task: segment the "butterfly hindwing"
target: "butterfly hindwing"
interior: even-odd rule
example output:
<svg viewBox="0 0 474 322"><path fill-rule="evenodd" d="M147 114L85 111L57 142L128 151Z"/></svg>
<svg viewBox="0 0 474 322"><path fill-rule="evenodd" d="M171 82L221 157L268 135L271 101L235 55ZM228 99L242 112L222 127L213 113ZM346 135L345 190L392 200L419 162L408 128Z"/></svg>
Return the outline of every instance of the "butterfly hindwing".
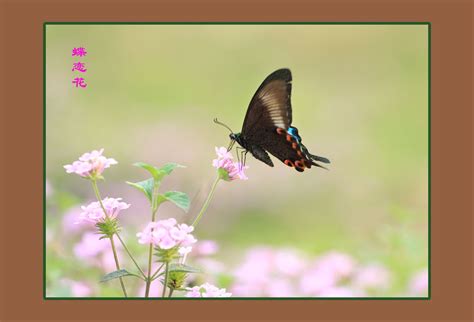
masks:
<svg viewBox="0 0 474 322"><path fill-rule="evenodd" d="M277 158L288 166L293 167L298 171L301 172L306 168L311 168L312 165L316 165L306 153L301 149L305 147L293 136L289 132L282 128L275 127L272 129L262 129L257 131L258 135L261 139L259 143L261 147Z"/></svg>

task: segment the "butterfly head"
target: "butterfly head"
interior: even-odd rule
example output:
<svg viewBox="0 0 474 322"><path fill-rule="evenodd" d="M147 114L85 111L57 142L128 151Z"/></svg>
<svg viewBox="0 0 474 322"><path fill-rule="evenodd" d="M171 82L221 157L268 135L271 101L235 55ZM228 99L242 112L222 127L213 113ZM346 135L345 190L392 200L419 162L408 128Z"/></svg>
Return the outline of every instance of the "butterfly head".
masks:
<svg viewBox="0 0 474 322"><path fill-rule="evenodd" d="M228 150L229 151L231 150L235 142L236 142L243 147L245 147L242 137L241 133L231 133L230 132L229 137L231 140Z"/></svg>
<svg viewBox="0 0 474 322"><path fill-rule="evenodd" d="M231 141L227 150L230 151L235 143L236 142L242 145L241 141L242 143L241 133L235 133L225 124L218 121L217 118L213 120L215 123L220 125L226 128L230 131L229 137Z"/></svg>
<svg viewBox="0 0 474 322"><path fill-rule="evenodd" d="M241 137L241 133L231 133L230 132L229 137L231 140L239 142Z"/></svg>

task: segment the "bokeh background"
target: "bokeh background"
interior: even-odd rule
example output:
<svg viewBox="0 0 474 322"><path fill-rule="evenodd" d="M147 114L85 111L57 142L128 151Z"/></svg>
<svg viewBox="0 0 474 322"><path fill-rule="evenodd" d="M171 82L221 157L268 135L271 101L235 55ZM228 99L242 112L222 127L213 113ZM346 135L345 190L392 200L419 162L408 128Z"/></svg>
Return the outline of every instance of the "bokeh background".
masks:
<svg viewBox="0 0 474 322"><path fill-rule="evenodd" d="M311 153L330 158L329 171L314 168L299 174L276 160L274 169L248 156L248 181L220 182L214 199L194 234L200 241L188 262L205 270L190 283L211 282L232 292L234 296L428 296L428 28L423 25L48 25L46 31L46 242L46 296L121 296L118 283L98 284L99 277L115 269L107 243L100 243L87 225L75 225L81 206L95 200L89 183L75 175L67 175L62 166L71 163L85 152L104 147L106 156L115 158L120 163L105 171L106 180L100 183L102 196L121 197L133 206L121 213L122 236L145 268L147 248L139 244L135 235L150 219L147 199L124 182L144 180L148 174L131 165L139 160L159 166L167 162L177 162L186 166L165 179L161 191L176 190L186 192L192 200L190 212L185 213L171 204L163 204L158 213L158 219L174 217L183 222L191 222L203 203L216 173L210 162L215 156L214 147L228 145L228 132L211 121L216 117L239 132L251 97L265 77L278 68L289 67L293 74L293 120ZM143 285L127 278L132 295L143 296ZM84 61L88 70L84 74L71 70L73 62ZM71 56L72 48L86 47L87 56L80 59ZM86 79L87 88L75 88L71 81L80 75ZM160 282L154 282L151 294L159 294ZM122 253L124 266L134 270Z"/></svg>

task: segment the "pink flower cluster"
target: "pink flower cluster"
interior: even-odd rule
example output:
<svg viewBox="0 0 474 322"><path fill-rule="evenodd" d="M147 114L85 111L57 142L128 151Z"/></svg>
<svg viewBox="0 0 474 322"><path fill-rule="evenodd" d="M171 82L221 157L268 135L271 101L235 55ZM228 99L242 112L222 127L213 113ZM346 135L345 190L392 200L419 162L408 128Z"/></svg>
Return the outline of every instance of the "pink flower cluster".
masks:
<svg viewBox="0 0 474 322"><path fill-rule="evenodd" d="M104 149L100 149L99 151L95 150L91 152L85 153L76 161L69 165L65 165L64 167L67 173L75 173L83 177L93 177L101 175L105 168L109 168L110 166L118 163L115 159L111 158L107 158L102 155Z"/></svg>
<svg viewBox="0 0 474 322"><path fill-rule="evenodd" d="M197 241L191 233L194 229L194 227L183 224L177 225L177 221L173 218L162 220L155 222L150 222L142 232L136 233L140 244L151 244L164 250L179 246L180 247L179 252L181 255L185 255L191 251L191 245Z"/></svg>
<svg viewBox="0 0 474 322"><path fill-rule="evenodd" d="M192 297L197 298L201 297L205 298L214 297L229 297L233 294L228 292L227 292L225 288L223 288L219 289L219 288L213 285L208 283L204 283L204 284L190 288L186 288L188 292L186 293L186 297Z"/></svg>
<svg viewBox="0 0 474 322"><path fill-rule="evenodd" d="M93 290L88 284L84 282L71 280L69 279L64 278L59 281L61 286L64 287L68 288L73 298L74 297L88 297L92 295L93 294Z"/></svg>
<svg viewBox="0 0 474 322"><path fill-rule="evenodd" d="M79 222L88 222L96 224L105 220L106 216L99 202L91 202L88 206L81 206L82 210L79 216ZM103 205L107 214L107 217L111 219L116 218L118 214L121 210L128 209L131 205L124 202L121 202L122 198L106 198L101 201Z"/></svg>
<svg viewBox="0 0 474 322"><path fill-rule="evenodd" d="M240 179L242 180L246 180L249 178L244 174L244 169L248 169L248 166L244 166L238 162L233 162L233 158L230 152L224 147L217 148L215 148L217 156L217 159L214 159L212 163L213 167L217 168L217 169L221 168L225 170L228 174L230 180Z"/></svg>
<svg viewBox="0 0 474 322"><path fill-rule="evenodd" d="M412 296L428 296L429 282L429 276L428 271L426 268L415 273L412 277L409 284L409 291Z"/></svg>
<svg viewBox="0 0 474 322"><path fill-rule="evenodd" d="M295 287L298 275L302 273L306 266L306 262L300 253L290 249L285 249L275 250L271 248L262 246L253 248L248 251L242 264L235 269L233 273L235 279L231 289L232 293L238 296L261 296L280 297L297 296L298 291Z"/></svg>
<svg viewBox="0 0 474 322"><path fill-rule="evenodd" d="M390 286L391 274L385 267L379 264L360 265L350 255L335 251L329 252L312 260L308 260L302 254L290 249L274 249L267 247L258 247L250 250L242 264L233 272L234 282L231 288L232 293L237 296L280 297L344 297L375 296L380 295Z"/></svg>
<svg viewBox="0 0 474 322"><path fill-rule="evenodd" d="M89 265L100 267L106 273L116 270L116 268L113 253L108 239L99 239L100 236L97 233L88 231L83 234L81 240L75 245L73 250L75 255L83 262L85 262ZM117 242L116 245L118 257L121 258L121 253L122 245Z"/></svg>

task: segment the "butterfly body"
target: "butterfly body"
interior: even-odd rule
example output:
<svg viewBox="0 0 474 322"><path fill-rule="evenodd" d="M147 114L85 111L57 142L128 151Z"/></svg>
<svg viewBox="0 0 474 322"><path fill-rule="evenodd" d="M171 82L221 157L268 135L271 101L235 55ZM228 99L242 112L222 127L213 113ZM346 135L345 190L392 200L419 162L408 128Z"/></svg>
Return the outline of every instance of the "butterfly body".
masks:
<svg viewBox="0 0 474 322"><path fill-rule="evenodd" d="M231 139L235 140L239 145L247 151L251 153L255 158L263 162L272 167L274 166L274 165L267 152L259 144L259 142L254 142L250 141L244 136L240 133L232 133L231 135Z"/></svg>
<svg viewBox="0 0 474 322"><path fill-rule="evenodd" d="M325 168L314 161L329 163L329 159L311 154L303 144L297 128L291 125L292 121L291 95L292 83L292 76L289 69L279 69L268 76L263 82L257 90L252 99L247 110L241 133L230 133L231 145L236 142L247 152L249 152L257 159L272 167L275 166L267 153L269 153L280 160L288 166L293 167L298 171L303 172L306 168L310 169L313 165Z"/></svg>

